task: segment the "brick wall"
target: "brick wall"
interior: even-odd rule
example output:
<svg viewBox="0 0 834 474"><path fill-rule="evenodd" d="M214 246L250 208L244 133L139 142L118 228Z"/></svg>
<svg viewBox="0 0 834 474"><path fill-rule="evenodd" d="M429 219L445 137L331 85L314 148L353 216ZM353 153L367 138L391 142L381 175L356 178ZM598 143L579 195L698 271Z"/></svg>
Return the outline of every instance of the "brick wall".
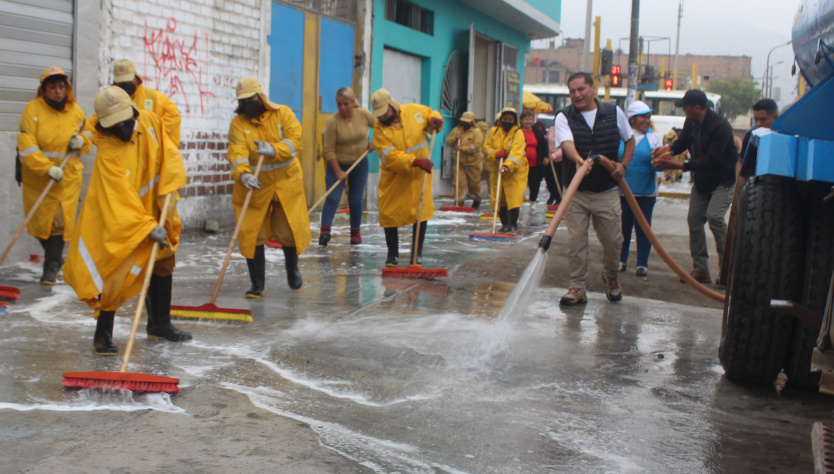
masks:
<svg viewBox="0 0 834 474"><path fill-rule="evenodd" d="M228 126L235 113L234 86L241 77L253 76L268 85L269 49L267 42L271 4L270 0L216 0L209 2L194 0L103 0L101 28L102 42L99 81L101 85L112 84L112 68L115 61L125 58L133 61L146 86L160 91L176 103L182 116L181 151L188 176L188 183L181 191L180 211L185 227L199 226L208 217L228 222L233 219L231 206L227 203L232 186L226 152Z"/></svg>

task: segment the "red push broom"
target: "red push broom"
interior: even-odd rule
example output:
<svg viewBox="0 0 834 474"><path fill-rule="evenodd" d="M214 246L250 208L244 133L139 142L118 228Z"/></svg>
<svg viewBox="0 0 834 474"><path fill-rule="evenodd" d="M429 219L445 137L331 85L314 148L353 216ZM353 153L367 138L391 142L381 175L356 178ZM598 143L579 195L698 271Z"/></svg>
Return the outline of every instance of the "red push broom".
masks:
<svg viewBox="0 0 834 474"><path fill-rule="evenodd" d="M253 321L250 309L221 308L215 305L234 247L253 193L253 189L249 189L246 195L231 238L224 261L210 300L208 303L198 306L172 305L170 313L172 318L189 319L202 319L214 321L221 320L221 321L242 322L248 323ZM256 179L259 174L263 160L263 155L260 155L253 175Z"/></svg>
<svg viewBox="0 0 834 474"><path fill-rule="evenodd" d="M420 200L417 215L412 254L412 261L410 266L406 268L384 268L382 271L382 277L421 278L434 278L449 277L447 268L423 268L417 264L418 244L419 240L422 212L427 182L427 178L430 173L426 172L423 179ZM433 131L429 148L428 156L431 157L436 136L436 131Z"/></svg>
<svg viewBox="0 0 834 474"><path fill-rule="evenodd" d="M499 171L503 165L503 158L499 161L498 170L499 168L498 179L496 184L495 201L495 207L492 216L492 233L473 233L469 235L469 240L497 241L504 242L513 242L517 241L516 235L497 233L496 230L498 211L500 204L501 182L502 173Z"/></svg>
<svg viewBox="0 0 834 474"><path fill-rule="evenodd" d="M22 223L11 240L0 258L0 265L4 261L19 238L27 225L39 207L50 191L55 182L54 180L50 179L39 197L32 207ZM15 300L19 299L20 290L15 287L0 286L0 298L11 299ZM63 170L71 155L75 152L71 150L64 154L58 168Z"/></svg>
<svg viewBox="0 0 834 474"><path fill-rule="evenodd" d="M458 199L460 195L459 191L460 171L460 138L458 138L457 145L458 148L456 156L455 188L454 206L444 206L439 208L440 211L449 212L453 212L474 213L475 211L474 207L460 206L457 205Z"/></svg>
<svg viewBox="0 0 834 474"><path fill-rule="evenodd" d="M66 388L92 388L102 390L127 390L139 392L154 392L179 393L179 380L175 378L137 373L130 373L126 371L130 357L149 286L159 247L158 243L154 242L150 255L132 324L131 330L124 356L118 372L109 372L105 371L65 373L62 385ZM160 223L165 223L171 199L173 193L169 193L166 197L161 212Z"/></svg>

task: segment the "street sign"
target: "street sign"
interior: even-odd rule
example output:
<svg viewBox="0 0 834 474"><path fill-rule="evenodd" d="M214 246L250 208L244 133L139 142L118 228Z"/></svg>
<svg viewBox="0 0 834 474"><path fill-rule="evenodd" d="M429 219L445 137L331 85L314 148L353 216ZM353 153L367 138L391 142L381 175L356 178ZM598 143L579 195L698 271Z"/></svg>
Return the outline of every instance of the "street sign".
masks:
<svg viewBox="0 0 834 474"><path fill-rule="evenodd" d="M641 84L637 84L637 90L642 91L657 91L659 87L657 83L639 83Z"/></svg>

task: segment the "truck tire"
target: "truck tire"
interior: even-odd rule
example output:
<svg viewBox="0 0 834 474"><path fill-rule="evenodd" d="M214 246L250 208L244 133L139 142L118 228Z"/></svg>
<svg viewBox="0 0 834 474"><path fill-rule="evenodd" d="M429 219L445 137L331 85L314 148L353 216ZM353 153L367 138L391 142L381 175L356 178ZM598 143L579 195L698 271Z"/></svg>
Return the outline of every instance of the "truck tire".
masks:
<svg viewBox="0 0 834 474"><path fill-rule="evenodd" d="M822 202L830 189L828 184L813 182L808 185L809 189L807 202L809 207L804 276L801 302L814 312L821 315L824 311L832 273L834 269L834 247L831 242L834 237L834 201ZM795 323L792 342L785 368L789 384L797 388L815 391L819 389L820 372L811 373L811 360L820 328L797 319Z"/></svg>
<svg viewBox="0 0 834 474"><path fill-rule="evenodd" d="M719 346L719 359L729 379L741 383L767 384L773 381L785 365L790 347L795 318L781 315L770 309L770 299L784 299L795 300L800 294L802 279L804 221L799 203L797 186L793 180L772 176L752 178L740 194L739 211L723 317L721 338Z"/></svg>

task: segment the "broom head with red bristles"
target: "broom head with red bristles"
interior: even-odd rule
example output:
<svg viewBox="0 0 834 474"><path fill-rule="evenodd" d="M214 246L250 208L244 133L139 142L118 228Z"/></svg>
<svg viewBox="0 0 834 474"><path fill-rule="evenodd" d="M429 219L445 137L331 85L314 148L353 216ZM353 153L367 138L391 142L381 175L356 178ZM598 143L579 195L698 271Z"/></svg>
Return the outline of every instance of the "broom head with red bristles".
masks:
<svg viewBox="0 0 834 474"><path fill-rule="evenodd" d="M406 268L384 268L382 271L382 277L418 278L438 278L449 277L448 270L445 268L424 268L418 265L411 265Z"/></svg>
<svg viewBox="0 0 834 474"><path fill-rule="evenodd" d="M439 208L439 211L446 212L453 212L470 213L474 213L475 211L474 207L460 206L444 206Z"/></svg>
<svg viewBox="0 0 834 474"><path fill-rule="evenodd" d="M483 220L493 220L495 217L496 216L492 213L484 213L486 214L481 214L480 219Z"/></svg>
<svg viewBox="0 0 834 474"><path fill-rule="evenodd" d="M474 233L469 235L470 240L492 241L507 242L517 242L517 236L512 234L494 233Z"/></svg>
<svg viewBox="0 0 834 474"><path fill-rule="evenodd" d="M211 303L207 303L200 306L182 306L172 305L170 308L170 314L172 318L182 319L214 321L224 321L249 323L254 322L250 311L245 309L221 308Z"/></svg>
<svg viewBox="0 0 834 474"><path fill-rule="evenodd" d="M559 206L559 204L551 204L553 205L548 205L547 211L554 211L558 210Z"/></svg>
<svg viewBox="0 0 834 474"><path fill-rule="evenodd" d="M7 300L11 300L16 301L20 299L20 290L15 287L4 286L0 286L0 299Z"/></svg>
<svg viewBox="0 0 834 474"><path fill-rule="evenodd" d="M115 390L128 390L136 392L161 392L175 394L180 392L178 385L179 379L175 378L137 373L96 371L94 372L81 372L65 373L62 386L66 388L89 388L108 391Z"/></svg>
<svg viewBox="0 0 834 474"><path fill-rule="evenodd" d="M269 239L267 243L265 244L267 247L276 248L280 249L283 248L282 244L281 244L274 239Z"/></svg>
<svg viewBox="0 0 834 474"><path fill-rule="evenodd" d="M349 208L345 208L336 211L336 214L350 214L350 212ZM363 211L362 214L363 217L367 217L368 215L369 214L365 211Z"/></svg>

